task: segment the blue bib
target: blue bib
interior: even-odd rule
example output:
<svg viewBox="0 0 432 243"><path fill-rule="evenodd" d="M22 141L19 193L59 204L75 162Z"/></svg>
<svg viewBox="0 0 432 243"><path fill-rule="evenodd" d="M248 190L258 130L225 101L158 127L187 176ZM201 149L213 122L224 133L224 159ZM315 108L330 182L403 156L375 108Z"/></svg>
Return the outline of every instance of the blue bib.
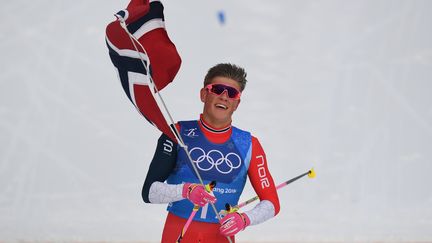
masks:
<svg viewBox="0 0 432 243"><path fill-rule="evenodd" d="M180 123L181 128L180 133L199 172L205 184L215 180L217 183L213 191L217 201L215 205L218 211L225 209L225 204L228 203L233 206L237 204L246 182L248 169L251 157L251 133L232 127L232 133L230 138L227 142L220 144L216 144L209 141L202 132L197 121L184 121ZM167 184L180 184L185 182L200 183L183 148L178 146L178 151L176 167L167 180ZM185 199L180 201L174 202L169 204L167 210L176 215L187 219L192 211L193 205L189 200ZM218 220L211 206L207 205L199 210L193 219L197 221L217 223Z"/></svg>

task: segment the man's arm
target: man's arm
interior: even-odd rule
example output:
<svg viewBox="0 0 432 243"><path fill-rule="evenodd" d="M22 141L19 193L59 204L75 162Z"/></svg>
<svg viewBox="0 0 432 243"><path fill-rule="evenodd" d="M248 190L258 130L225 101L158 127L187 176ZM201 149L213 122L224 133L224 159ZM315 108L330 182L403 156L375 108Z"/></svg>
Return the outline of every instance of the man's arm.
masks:
<svg viewBox="0 0 432 243"><path fill-rule="evenodd" d="M158 140L157 147L149 168L142 190L142 197L145 203L166 203L183 199L182 196L182 184L178 185L170 185L163 182L169 177L169 176L175 167L177 158L177 144L164 134L162 134Z"/></svg>
<svg viewBox="0 0 432 243"><path fill-rule="evenodd" d="M252 210L245 212L250 220L250 225L253 225L261 223L273 217L279 213L280 207L279 200L276 187L267 165L266 156L262 147L257 138L252 137L252 153L251 160L248 172L249 179L255 191L260 198L260 202Z"/></svg>
<svg viewBox="0 0 432 243"><path fill-rule="evenodd" d="M252 153L251 160L248 171L249 178L252 185L260 199L260 202L251 210L241 213L236 211L228 213L225 217L220 220L221 225L220 230L221 235L232 236L243 230L250 225L254 225L259 224L275 216L279 212L280 208L277 192L271 175L267 167L267 163L265 154L258 140L254 137L252 137Z"/></svg>
<svg viewBox="0 0 432 243"><path fill-rule="evenodd" d="M178 184L175 185L164 183L176 166L177 156L177 144L164 134L162 134L158 141L158 144L153 158L150 165L147 176L142 189L142 197L145 203L160 203L160 204L178 201L186 198L196 205L203 206L209 202L216 203L216 198L205 190L204 185L190 183Z"/></svg>

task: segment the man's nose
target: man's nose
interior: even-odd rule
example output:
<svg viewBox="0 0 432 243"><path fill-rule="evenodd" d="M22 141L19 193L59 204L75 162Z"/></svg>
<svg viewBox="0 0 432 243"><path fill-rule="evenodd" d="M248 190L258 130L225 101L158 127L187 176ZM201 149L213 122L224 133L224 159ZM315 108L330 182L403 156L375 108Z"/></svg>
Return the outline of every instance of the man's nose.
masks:
<svg viewBox="0 0 432 243"><path fill-rule="evenodd" d="M220 97L226 99L230 98L229 97L228 92L226 89L221 93Z"/></svg>

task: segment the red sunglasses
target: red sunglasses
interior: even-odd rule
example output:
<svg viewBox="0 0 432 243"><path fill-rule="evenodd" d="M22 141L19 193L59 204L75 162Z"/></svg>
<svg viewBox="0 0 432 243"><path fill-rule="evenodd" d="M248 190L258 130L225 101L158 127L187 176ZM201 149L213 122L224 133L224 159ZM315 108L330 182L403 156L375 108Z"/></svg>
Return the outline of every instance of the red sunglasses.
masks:
<svg viewBox="0 0 432 243"><path fill-rule="evenodd" d="M214 94L219 95L223 94L225 91L226 89L228 97L232 99L240 99L241 93L238 89L234 88L234 87L223 84L210 84L206 86L206 88L207 90Z"/></svg>

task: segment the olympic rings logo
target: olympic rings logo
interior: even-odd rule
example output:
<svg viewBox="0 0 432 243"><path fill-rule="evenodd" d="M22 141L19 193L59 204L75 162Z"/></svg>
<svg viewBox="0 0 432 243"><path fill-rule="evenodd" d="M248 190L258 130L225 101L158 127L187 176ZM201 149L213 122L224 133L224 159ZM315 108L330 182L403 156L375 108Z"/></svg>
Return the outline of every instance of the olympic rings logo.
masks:
<svg viewBox="0 0 432 243"><path fill-rule="evenodd" d="M235 153L231 152L225 155L220 151L215 149L211 150L206 153L203 149L198 147L193 147L189 152L194 162L200 170L204 171L208 171L214 168L219 172L223 174L229 174L233 170L239 168L241 165L241 159L239 155Z"/></svg>

